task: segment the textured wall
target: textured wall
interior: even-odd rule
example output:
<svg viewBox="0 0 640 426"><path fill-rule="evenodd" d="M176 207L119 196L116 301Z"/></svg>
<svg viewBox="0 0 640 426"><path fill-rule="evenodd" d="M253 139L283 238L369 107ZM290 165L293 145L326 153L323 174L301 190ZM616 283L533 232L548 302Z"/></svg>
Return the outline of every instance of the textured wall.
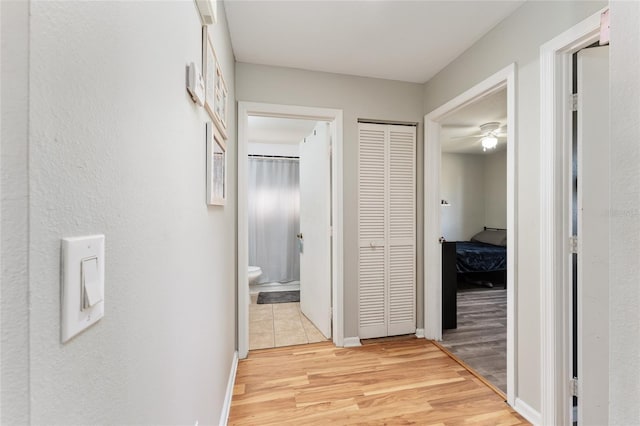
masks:
<svg viewBox="0 0 640 426"><path fill-rule="evenodd" d="M484 225L488 227L507 228L507 150L502 150L483 157L484 161L484 206L485 210L484 215Z"/></svg>
<svg viewBox="0 0 640 426"><path fill-rule="evenodd" d="M610 322L610 362L609 366L610 414L610 425L640 425L640 360L640 286L637 281L640 274L640 31L640 2L611 1L611 46L610 51L611 101L611 213L609 302Z"/></svg>
<svg viewBox="0 0 640 426"><path fill-rule="evenodd" d="M442 236L449 241L467 241L485 225L485 193L484 170L484 159L481 155L443 153L441 161L441 198L449 202L450 206L441 208Z"/></svg>
<svg viewBox="0 0 640 426"><path fill-rule="evenodd" d="M31 3L29 186L30 190L30 375L31 421L36 424L182 424L213 424L218 422L235 345L235 191L231 191L225 208L205 206L205 111L193 104L185 89L185 65L201 61L201 28L198 14L193 1L153 2L42 2ZM101 321L63 346L59 340L59 272L60 238L95 233L106 234L105 316ZM218 23L214 27L213 39L230 91L229 187L235 188L235 154L234 61L221 2Z"/></svg>
<svg viewBox="0 0 640 426"><path fill-rule="evenodd" d="M540 95L539 91L540 71L539 58L541 45L602 8L608 3L601 1L564 1L560 2L530 1L525 3L508 18L502 22L432 79L425 86L424 110L428 113L513 62L517 63L516 112L516 165L518 202L517 206L518 248L518 268L517 275L518 297L517 385L516 396L535 409L540 410L540 361L539 232L539 159Z"/></svg>
<svg viewBox="0 0 640 426"><path fill-rule="evenodd" d="M1 1L0 5L1 23L1 75L2 121L0 154L1 168L0 192L2 196L1 223L0 221L2 271L1 276L1 374L0 381L2 385L0 400L0 424L26 424L29 420L29 341L28 260L28 179L27 171L28 151L28 23L29 3L22 1Z"/></svg>
<svg viewBox="0 0 640 426"><path fill-rule="evenodd" d="M422 122L422 93L423 85L367 78L242 63L237 63L237 100L342 109L344 114L344 297L345 338L358 335L357 308L357 158L357 118L414 122ZM417 189L418 223L418 260L422 255L422 169L418 167ZM418 302L422 300L422 262L417 261ZM417 161L421 165L423 126L418 126ZM418 327L422 327L422 303L418 303Z"/></svg>
<svg viewBox="0 0 640 426"><path fill-rule="evenodd" d="M506 149L487 155L443 153L441 165L441 198L446 200L452 205L441 208L442 234L448 241L465 241L470 239L473 235L482 230L484 226L506 228L506 186L507 182L506 169Z"/></svg>

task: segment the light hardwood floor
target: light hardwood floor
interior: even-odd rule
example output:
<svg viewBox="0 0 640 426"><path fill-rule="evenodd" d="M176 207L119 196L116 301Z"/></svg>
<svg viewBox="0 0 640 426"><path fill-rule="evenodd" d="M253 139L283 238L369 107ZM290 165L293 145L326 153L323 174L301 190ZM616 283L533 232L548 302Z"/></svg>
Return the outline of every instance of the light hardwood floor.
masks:
<svg viewBox="0 0 640 426"><path fill-rule="evenodd" d="M299 425L358 424L483 425L522 425L528 423L516 413L494 392L429 341L413 337L390 341L374 342L355 348L337 348L330 342L291 347L252 351L248 358L239 362L229 421L229 425L269 425L292 424Z"/></svg>
<svg viewBox="0 0 640 426"><path fill-rule="evenodd" d="M459 291L457 295L458 311L458 329L444 330L441 345L468 365L503 392L506 392L506 289L488 289L486 290L469 290Z"/></svg>

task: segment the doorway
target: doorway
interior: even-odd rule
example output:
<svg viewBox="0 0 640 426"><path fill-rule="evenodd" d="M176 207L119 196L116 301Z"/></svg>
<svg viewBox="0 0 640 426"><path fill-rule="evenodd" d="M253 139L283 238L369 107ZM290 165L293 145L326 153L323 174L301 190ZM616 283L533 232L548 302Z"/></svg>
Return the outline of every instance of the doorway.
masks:
<svg viewBox="0 0 640 426"><path fill-rule="evenodd" d="M425 338L442 341L442 316L443 310L442 265L442 209L441 180L442 123L449 116L469 105L487 98L506 89L506 143L507 147L506 170L507 183L506 190L506 229L510 231L506 235L506 391L507 401L510 405L515 406L515 373L516 309L515 304L517 288L516 278L517 235L516 216L516 178L515 161L516 157L515 120L515 64L511 64L490 77L425 116L425 207L425 250L424 259L425 281Z"/></svg>
<svg viewBox="0 0 640 426"><path fill-rule="evenodd" d="M608 306L607 278L607 259L601 259L609 253L596 245L595 240L603 238L601 232L608 232L608 171L602 169L603 163L608 163L608 94L601 93L592 98L583 94L578 82L578 97L573 97L573 55L599 40L603 9L541 46L541 182L541 237L540 270L541 283L542 379L541 422L547 424L600 424L607 419L608 390L605 365L608 361L607 311L601 309ZM596 129L583 129L582 135L597 135L596 150L586 140L580 141L580 127L585 124L596 124ZM593 80L608 88L607 64L601 64L601 69ZM606 107L591 116L593 106ZM574 231L573 211L576 211L576 235ZM573 130L579 134L574 145ZM574 103L577 107L576 121L573 113ZM574 189L574 176L578 185ZM578 260L574 269L574 256ZM579 114L585 114L582 121Z"/></svg>
<svg viewBox="0 0 640 426"><path fill-rule="evenodd" d="M506 284L507 262L506 236L511 230L507 230L507 89L503 89L467 105L442 119L441 124L441 216L443 244L443 332L441 346L474 370L496 389L506 395L506 361L507 289Z"/></svg>
<svg viewBox="0 0 640 426"><path fill-rule="evenodd" d="M249 289L251 302L249 306L249 350L321 342L331 337L330 316L331 296L330 227L330 210L331 205L329 148L330 144L329 123L322 121L250 116L248 120L248 207Z"/></svg>
<svg viewBox="0 0 640 426"><path fill-rule="evenodd" d="M326 226L320 238L314 228L305 228L302 211L299 230L293 243L300 257L300 273L320 282L325 286L319 293L300 291L300 303L299 312L305 313L299 318L306 317L318 328L316 336L330 337L337 346L342 346L343 337L342 324L342 128L342 111L338 110L243 102L239 102L238 109L238 294L238 349L240 358L246 358L249 348L249 313L252 297L249 282L249 208L248 204L249 180L250 120L271 119L283 119L296 120L300 125L302 121L307 121L311 131L306 137L308 144L303 140L298 143L299 164L307 161L309 170L321 162L311 159L320 153L314 150L324 150L327 165L309 173L315 174L321 171L326 174L326 179L313 180L327 183L327 200L320 200L322 208L314 208L313 201L301 202L301 208L306 205L319 217L326 218ZM322 274L312 270L305 271L305 255L316 257L314 250L328 252L328 266L322 267ZM325 140L331 147L319 148L317 143L310 143L313 138ZM313 217L307 222L316 223L321 219ZM300 173L299 180L305 181L305 173ZM275 310L284 310L284 308L271 308L275 319ZM326 215L317 213L323 209L327 211ZM300 197L304 199L304 191L300 191ZM300 278L300 288L305 285ZM319 249L321 239L324 248ZM317 285L308 288L318 290ZM319 188L312 188L310 194ZM257 294L252 295L257 299Z"/></svg>

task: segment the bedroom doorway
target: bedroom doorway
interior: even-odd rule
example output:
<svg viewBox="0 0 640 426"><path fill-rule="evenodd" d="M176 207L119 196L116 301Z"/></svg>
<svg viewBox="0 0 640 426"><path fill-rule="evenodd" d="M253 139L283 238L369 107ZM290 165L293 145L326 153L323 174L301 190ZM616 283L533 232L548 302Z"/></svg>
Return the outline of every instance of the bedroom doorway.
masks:
<svg viewBox="0 0 640 426"><path fill-rule="evenodd" d="M515 267L517 233L515 192L516 184L515 161L515 64L512 64L433 111L425 116L425 338L441 341L444 348L485 379L497 391L505 396L510 405L515 406L515 342L516 334L515 295L517 289ZM479 333L473 341L491 340L484 353L476 352L477 358L499 367L474 366L473 356L464 361L471 345L458 354L446 348L448 340L457 345L447 331L443 332L443 326L452 320L452 305L454 327L466 327ZM492 255L484 253L485 263L463 266L461 270L469 272L458 277L457 248L466 245L457 241L471 241L472 237L491 249ZM453 285L443 285L444 280ZM471 246L467 250L477 250ZM501 326L493 328L497 322Z"/></svg>
<svg viewBox="0 0 640 426"><path fill-rule="evenodd" d="M441 346L479 374L493 387L506 394L506 298L507 174L507 89L503 88L448 115L441 122L441 234L443 239L442 308L442 339Z"/></svg>

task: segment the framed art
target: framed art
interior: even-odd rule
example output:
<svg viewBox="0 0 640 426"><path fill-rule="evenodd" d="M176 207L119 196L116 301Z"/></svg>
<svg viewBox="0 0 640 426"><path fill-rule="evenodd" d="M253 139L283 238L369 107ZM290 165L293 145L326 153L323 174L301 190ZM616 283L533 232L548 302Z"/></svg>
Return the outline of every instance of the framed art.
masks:
<svg viewBox="0 0 640 426"><path fill-rule="evenodd" d="M226 174L227 170L226 157L226 142L212 122L206 122L206 201L208 205L224 205L226 201Z"/></svg>
<svg viewBox="0 0 640 426"><path fill-rule="evenodd" d="M205 98L204 107L215 124L223 138L227 139L226 124L228 91L222 73L211 39L211 35L207 26L203 26L203 71L205 83Z"/></svg>
<svg viewBox="0 0 640 426"><path fill-rule="evenodd" d="M202 71L204 76L205 88L205 98L204 107L213 119L214 113L214 109L216 80L216 58L215 54L207 26L206 25L202 27L203 44Z"/></svg>
<svg viewBox="0 0 640 426"><path fill-rule="evenodd" d="M221 133L226 137L227 121L228 90L222 72L221 68L219 63L216 63L215 92L215 101L214 120Z"/></svg>

